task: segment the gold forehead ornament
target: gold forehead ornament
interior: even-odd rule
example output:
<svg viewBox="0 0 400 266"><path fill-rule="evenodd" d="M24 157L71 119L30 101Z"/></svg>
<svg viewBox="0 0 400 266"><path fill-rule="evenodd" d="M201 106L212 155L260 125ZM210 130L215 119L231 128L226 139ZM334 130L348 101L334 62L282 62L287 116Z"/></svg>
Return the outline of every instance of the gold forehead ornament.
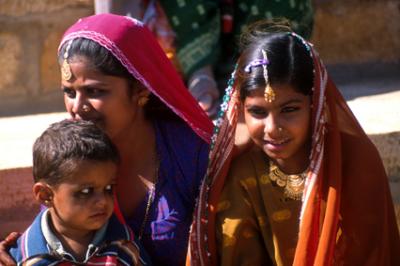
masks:
<svg viewBox="0 0 400 266"><path fill-rule="evenodd" d="M73 40L71 39L68 43L65 51L63 57L63 62L61 66L61 71L62 79L66 81L69 81L72 77L72 73L71 68L68 62L68 53L71 46Z"/></svg>
<svg viewBox="0 0 400 266"><path fill-rule="evenodd" d="M275 92L274 91L268 81L268 73L267 64L263 64L263 73L266 85L264 92L264 97L266 102L270 103L274 101L276 96ZM266 51L264 50L262 50L263 57L265 61L269 62Z"/></svg>

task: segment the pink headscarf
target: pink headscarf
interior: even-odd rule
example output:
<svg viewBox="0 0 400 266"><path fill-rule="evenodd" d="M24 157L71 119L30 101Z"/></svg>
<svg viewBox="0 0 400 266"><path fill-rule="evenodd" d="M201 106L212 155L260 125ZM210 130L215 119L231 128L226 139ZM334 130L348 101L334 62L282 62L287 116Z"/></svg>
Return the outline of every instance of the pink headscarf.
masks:
<svg viewBox="0 0 400 266"><path fill-rule="evenodd" d="M64 43L72 39L79 38L86 38L96 42L111 52L131 74L145 86L150 91L154 94L181 118L204 140L209 143L213 126L210 120L185 87L183 82L171 63L162 50L152 33L139 21L128 17L110 14L100 14L80 19L65 32L59 47L59 50Z"/></svg>

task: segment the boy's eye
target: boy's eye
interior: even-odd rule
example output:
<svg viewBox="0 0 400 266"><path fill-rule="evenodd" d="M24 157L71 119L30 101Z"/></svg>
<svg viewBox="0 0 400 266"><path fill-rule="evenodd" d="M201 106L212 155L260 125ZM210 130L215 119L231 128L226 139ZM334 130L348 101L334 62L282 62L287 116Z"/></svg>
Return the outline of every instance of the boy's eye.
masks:
<svg viewBox="0 0 400 266"><path fill-rule="evenodd" d="M111 185L107 185L105 188L105 191L110 194L113 194L114 189L114 185L113 184L109 184Z"/></svg>
<svg viewBox="0 0 400 266"><path fill-rule="evenodd" d="M80 195L83 196L88 196L92 194L93 190L94 189L89 187L87 188L81 189L79 192Z"/></svg>

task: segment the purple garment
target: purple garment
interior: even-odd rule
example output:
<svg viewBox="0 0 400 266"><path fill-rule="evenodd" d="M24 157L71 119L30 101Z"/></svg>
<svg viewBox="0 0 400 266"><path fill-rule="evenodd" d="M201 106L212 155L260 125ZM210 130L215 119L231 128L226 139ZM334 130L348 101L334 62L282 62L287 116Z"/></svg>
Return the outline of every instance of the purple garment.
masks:
<svg viewBox="0 0 400 266"><path fill-rule="evenodd" d="M158 179L154 201L150 208L148 219L141 241L152 261L154 265L173 265L175 266L184 265L187 251L188 239L189 231L193 216L194 205L199 192L199 187L206 170L208 157L209 145L194 133L185 123L176 121L156 121L155 123L157 148L160 160L160 166ZM148 197L143 201L136 210L133 219L127 221L130 227L138 234L144 218Z"/></svg>

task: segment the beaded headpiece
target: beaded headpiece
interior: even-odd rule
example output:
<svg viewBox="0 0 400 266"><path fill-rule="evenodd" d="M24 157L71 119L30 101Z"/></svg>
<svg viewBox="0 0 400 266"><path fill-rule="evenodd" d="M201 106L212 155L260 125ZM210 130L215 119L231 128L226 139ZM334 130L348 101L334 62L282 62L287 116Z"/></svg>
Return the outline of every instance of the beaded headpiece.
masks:
<svg viewBox="0 0 400 266"><path fill-rule="evenodd" d="M73 41L73 39L71 39L68 43L66 47L66 49L63 56L63 62L61 67L61 71L62 79L66 81L69 81L72 77L72 73L71 68L68 62L68 53Z"/></svg>
<svg viewBox="0 0 400 266"><path fill-rule="evenodd" d="M270 63L268 59L267 54L265 50L261 50L263 55L263 59L256 59L250 62L244 69L245 73L250 73L252 67L256 67L261 66L263 67L263 74L265 81L266 86L264 92L264 97L267 102L271 102L275 100L275 95L276 95L272 88L269 84L268 79L268 72L267 65Z"/></svg>

